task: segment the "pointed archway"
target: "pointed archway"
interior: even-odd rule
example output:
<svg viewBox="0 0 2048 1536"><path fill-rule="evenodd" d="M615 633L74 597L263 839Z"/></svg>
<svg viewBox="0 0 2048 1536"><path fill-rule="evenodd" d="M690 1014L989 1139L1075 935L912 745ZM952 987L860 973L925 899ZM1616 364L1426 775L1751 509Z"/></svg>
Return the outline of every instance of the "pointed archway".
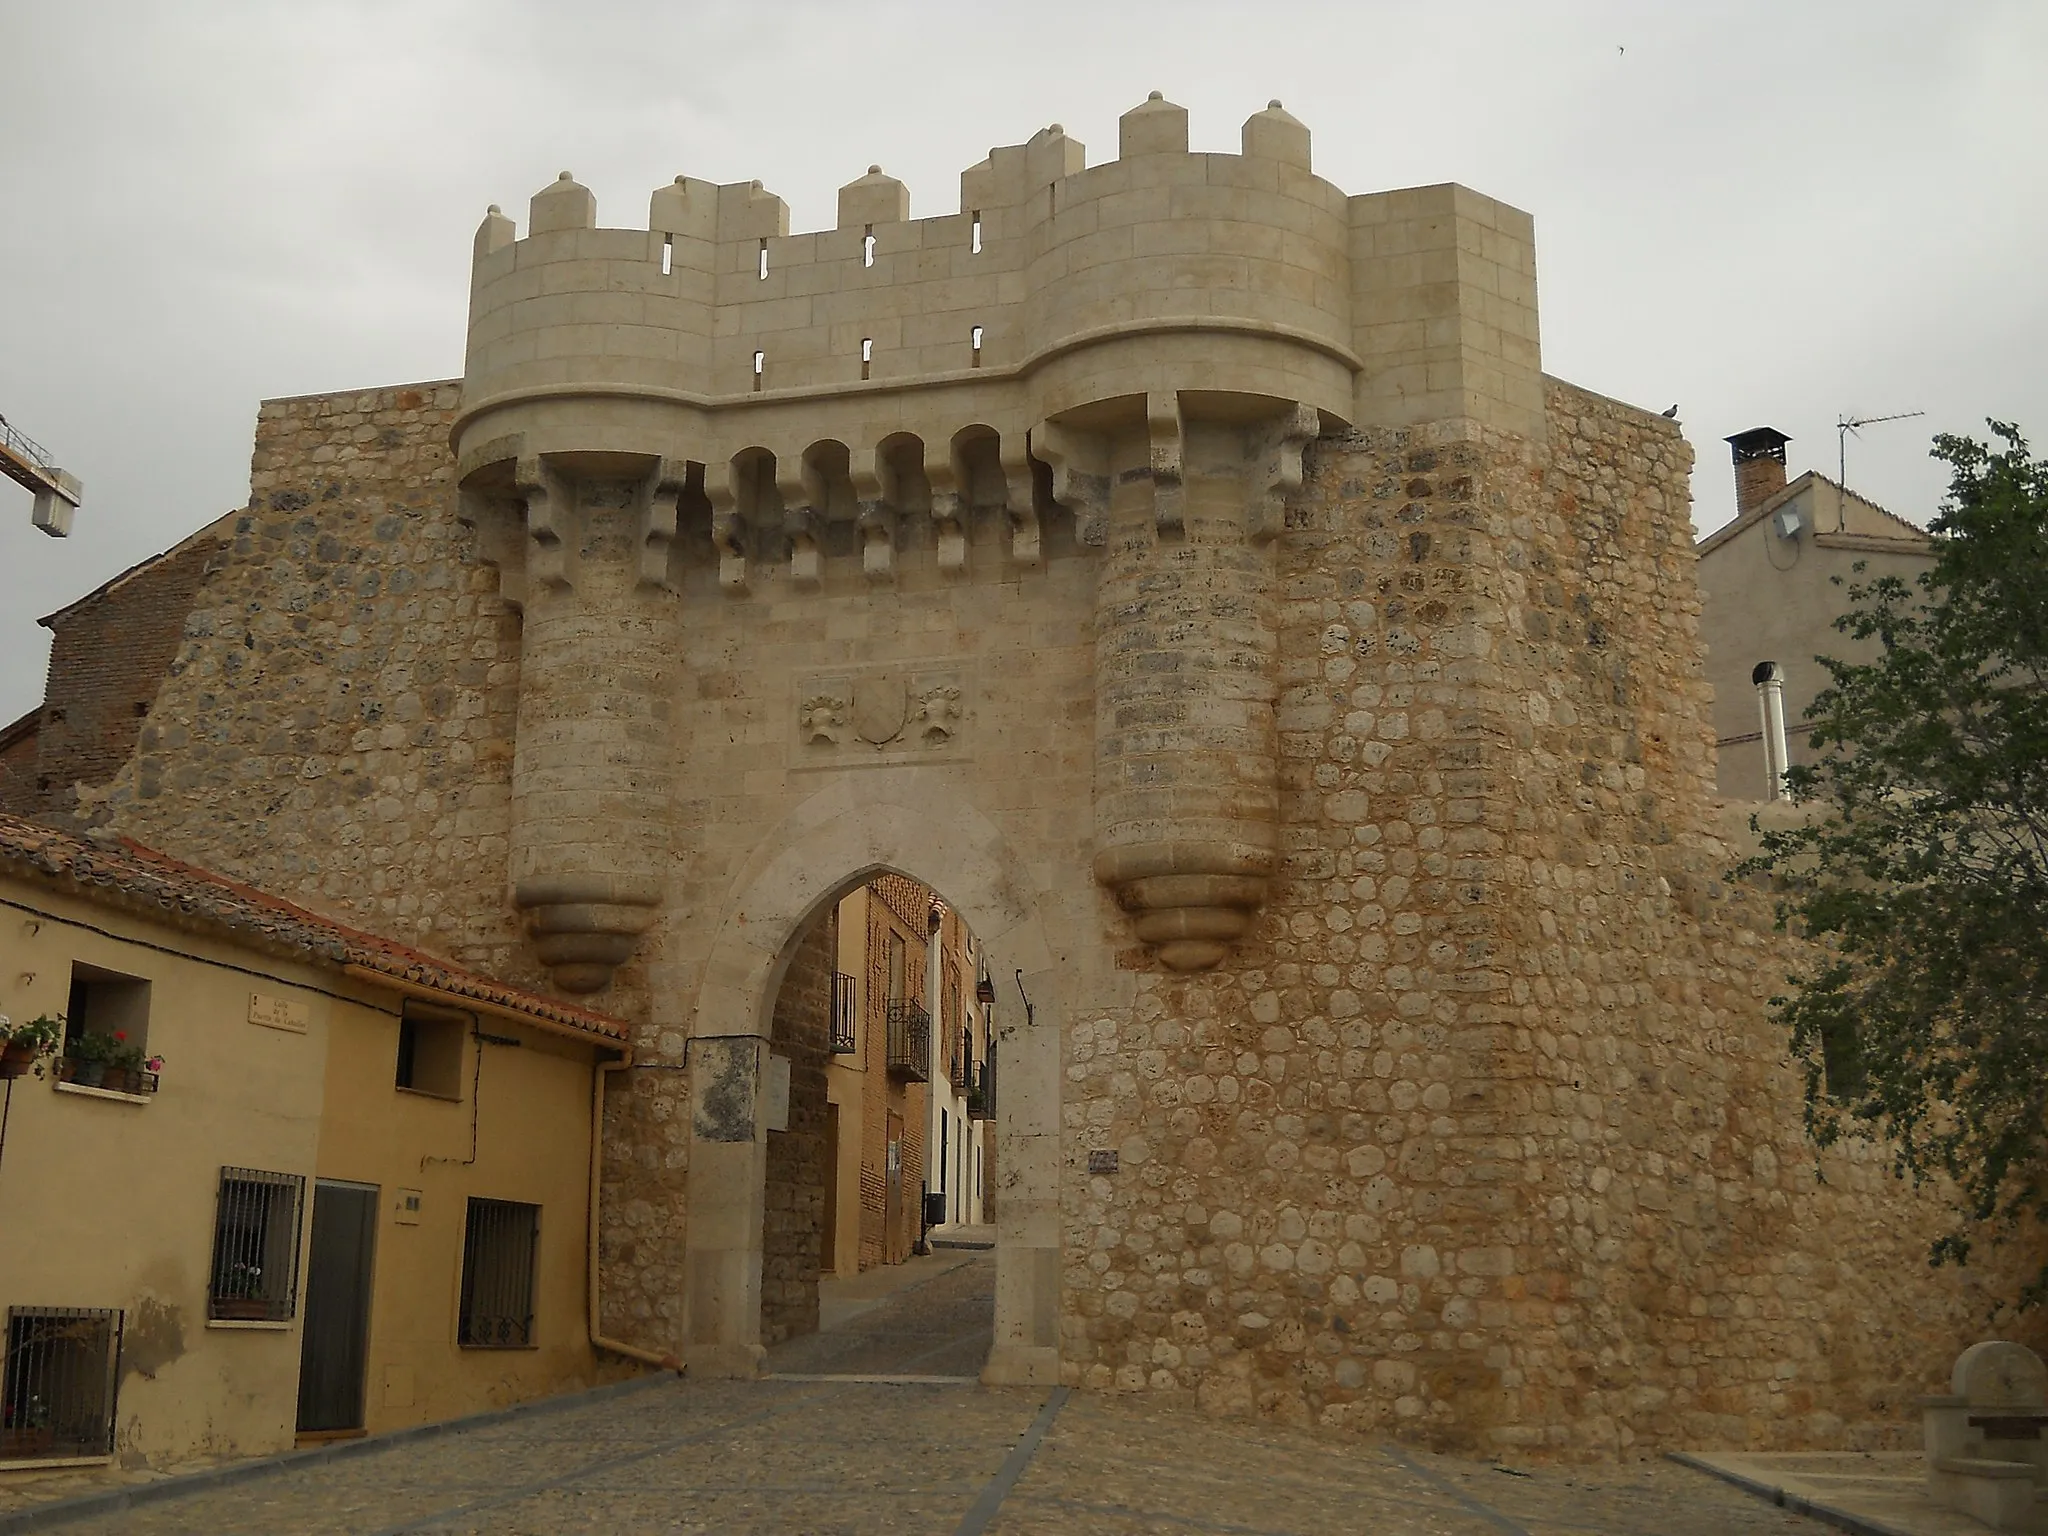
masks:
<svg viewBox="0 0 2048 1536"><path fill-rule="evenodd" d="M995 1116L1000 1151L995 1337L983 1380L1003 1384L1056 1383L1060 1261L1058 1214L1060 1051L1066 980L1050 948L1040 910L1045 894L994 825L937 773L898 770L845 775L799 805L763 839L734 880L692 1009L689 1048L692 1089L685 1281L685 1358L696 1375L751 1376L759 1369L763 1204L767 1147L760 1099L774 1003L800 933L821 907L879 872L902 872L938 890L980 936L995 976L1020 974L1035 1005L1028 1021L1014 1018L998 1030L1004 1067Z"/></svg>

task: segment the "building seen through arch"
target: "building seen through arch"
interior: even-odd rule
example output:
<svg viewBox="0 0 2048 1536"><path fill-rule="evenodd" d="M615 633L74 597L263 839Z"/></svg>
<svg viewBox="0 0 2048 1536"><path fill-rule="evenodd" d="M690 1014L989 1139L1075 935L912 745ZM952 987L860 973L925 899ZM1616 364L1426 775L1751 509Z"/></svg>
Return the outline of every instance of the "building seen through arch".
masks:
<svg viewBox="0 0 2048 1536"><path fill-rule="evenodd" d="M862 882L812 917L798 936L775 1001L768 1070L776 1103L769 1113L764 1202L762 1343L768 1346L817 1327L819 1283L902 1262L923 1249L928 1232L984 1227L990 1218L995 1154L991 1008L977 997L982 952L964 921L932 889L905 875L889 873ZM779 1100L787 1073L786 1112Z"/></svg>

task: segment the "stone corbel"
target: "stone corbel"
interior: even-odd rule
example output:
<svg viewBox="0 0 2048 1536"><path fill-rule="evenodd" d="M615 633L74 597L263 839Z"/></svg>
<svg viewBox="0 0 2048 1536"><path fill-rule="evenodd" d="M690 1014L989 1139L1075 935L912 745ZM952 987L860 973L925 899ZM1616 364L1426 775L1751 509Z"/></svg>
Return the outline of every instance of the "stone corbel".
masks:
<svg viewBox="0 0 2048 1536"><path fill-rule="evenodd" d="M1251 478L1247 488L1249 530L1254 540L1263 543L1277 536L1285 529L1287 503L1300 491L1303 482L1305 449L1320 433L1320 415L1315 407L1297 401L1282 416L1255 429L1248 456Z"/></svg>
<svg viewBox="0 0 2048 1536"><path fill-rule="evenodd" d="M894 581L896 520L894 474L884 458L874 448L862 448L850 453L849 470L857 508L856 526L862 539L862 569L869 582L881 583Z"/></svg>
<svg viewBox="0 0 2048 1536"><path fill-rule="evenodd" d="M745 533L740 515L738 473L732 461L706 465L705 491L712 510L712 539L719 556L719 581L721 589L729 595L742 595L748 590Z"/></svg>
<svg viewBox="0 0 2048 1536"><path fill-rule="evenodd" d="M515 489L524 502L526 538L526 570L529 586L556 592L568 590L572 586L567 562L570 543L564 536L575 514L573 488L549 467L541 457L522 457L515 462Z"/></svg>
<svg viewBox="0 0 2048 1536"><path fill-rule="evenodd" d="M608 985L616 968L630 958L641 935L653 924L662 894L656 883L625 876L593 873L519 880L515 890L515 905L521 910L538 958L549 967L558 988L577 995L598 991Z"/></svg>
<svg viewBox="0 0 2048 1536"><path fill-rule="evenodd" d="M784 507L783 529L791 540L790 573L793 584L800 590L815 591L822 585L822 555L820 539L826 504L825 490L818 475L799 457L778 456L776 486Z"/></svg>
<svg viewBox="0 0 2048 1536"><path fill-rule="evenodd" d="M674 594L669 572L670 554L677 531L679 500L686 486L688 461L664 458L656 461L648 476L640 537L638 581L643 586Z"/></svg>
<svg viewBox="0 0 2048 1536"><path fill-rule="evenodd" d="M523 612L526 596L526 555L522 507L515 501L464 489L458 496L458 520L476 531L480 560L498 571L500 598L514 612Z"/></svg>
<svg viewBox="0 0 2048 1536"><path fill-rule="evenodd" d="M1155 519L1158 532L1178 534L1184 530L1183 426L1177 391L1151 392L1147 397L1147 420L1149 443L1149 464L1153 485Z"/></svg>
<svg viewBox="0 0 2048 1536"><path fill-rule="evenodd" d="M1030 430L1029 450L1052 468L1052 498L1074 517L1077 540L1085 546L1098 547L1107 542L1110 482L1106 444L1096 435L1075 430L1049 420Z"/></svg>
<svg viewBox="0 0 2048 1536"><path fill-rule="evenodd" d="M1040 528L1035 503L1035 484L1028 442L1022 434L1005 434L999 441L999 463L1004 479L1007 512L1011 534L1011 558L1018 566L1037 567L1042 559Z"/></svg>
<svg viewBox="0 0 2048 1536"><path fill-rule="evenodd" d="M926 470L931 496L931 514L936 534L937 566L942 573L954 575L963 573L966 567L967 525L969 514L964 487L971 491L971 478L956 448L943 460L928 463Z"/></svg>

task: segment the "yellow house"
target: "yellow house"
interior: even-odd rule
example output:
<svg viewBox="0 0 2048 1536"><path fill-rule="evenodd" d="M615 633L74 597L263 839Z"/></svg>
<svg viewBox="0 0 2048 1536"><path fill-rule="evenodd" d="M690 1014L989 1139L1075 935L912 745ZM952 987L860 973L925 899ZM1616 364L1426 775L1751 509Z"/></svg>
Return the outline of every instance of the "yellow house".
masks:
<svg viewBox="0 0 2048 1536"><path fill-rule="evenodd" d="M594 1383L602 1350L633 1355L591 1335L593 1115L605 1074L626 1060L626 1028L616 1020L476 975L123 841L93 841L0 815L0 1009L16 1031L36 1018L63 1017L62 1044L25 1073L19 1050L7 1066L0 1156L0 1471L108 1459L135 1466L272 1452L311 1437L365 1434Z"/></svg>

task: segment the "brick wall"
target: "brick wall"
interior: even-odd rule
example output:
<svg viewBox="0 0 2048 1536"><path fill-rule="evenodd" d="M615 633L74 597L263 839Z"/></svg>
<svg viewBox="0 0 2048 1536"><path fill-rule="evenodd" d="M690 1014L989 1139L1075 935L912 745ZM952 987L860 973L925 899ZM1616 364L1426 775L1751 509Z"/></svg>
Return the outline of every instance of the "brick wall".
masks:
<svg viewBox="0 0 2048 1536"><path fill-rule="evenodd" d="M800 939L775 1004L770 1048L791 1062L788 1130L768 1132L762 1283L762 1342L769 1345L818 1328L818 1291L826 1177L826 1065L828 1060L831 984L837 947L836 914L829 908Z"/></svg>
<svg viewBox="0 0 2048 1536"><path fill-rule="evenodd" d="M926 1086L891 1077L888 1070L889 935L901 937L905 950L903 997L910 1001L925 1003L931 890L915 880L895 874L879 876L869 885L869 935L866 952L868 1016L863 1027L865 1061L862 1165L861 1262L863 1270L882 1263L899 1263L909 1256L919 1234L928 1106ZM891 1115L900 1121L899 1201L890 1221L888 1209L887 1145Z"/></svg>
<svg viewBox="0 0 2048 1536"><path fill-rule="evenodd" d="M36 808L35 776L36 772L38 708L0 731L0 812L22 816L34 815Z"/></svg>
<svg viewBox="0 0 2048 1536"><path fill-rule="evenodd" d="M97 787L112 779L133 753L154 702L184 638L187 620L205 576L224 550L226 541L210 528L137 567L44 621L54 635L44 700L33 741L35 754L32 774L16 764L16 772L30 779L33 798L28 814L69 818L78 808L78 786Z"/></svg>

